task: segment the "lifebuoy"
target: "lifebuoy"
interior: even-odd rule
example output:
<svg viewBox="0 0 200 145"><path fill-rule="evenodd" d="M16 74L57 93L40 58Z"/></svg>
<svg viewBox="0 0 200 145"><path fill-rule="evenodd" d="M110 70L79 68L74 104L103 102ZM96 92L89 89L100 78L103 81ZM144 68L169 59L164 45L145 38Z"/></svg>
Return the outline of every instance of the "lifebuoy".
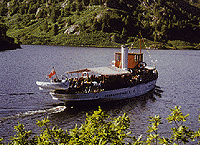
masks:
<svg viewBox="0 0 200 145"><path fill-rule="evenodd" d="M111 65L114 66L115 66L115 60L113 60L112 62L111 60Z"/></svg>
<svg viewBox="0 0 200 145"><path fill-rule="evenodd" d="M138 65L139 68L142 68L147 66L148 65L144 62L139 62Z"/></svg>

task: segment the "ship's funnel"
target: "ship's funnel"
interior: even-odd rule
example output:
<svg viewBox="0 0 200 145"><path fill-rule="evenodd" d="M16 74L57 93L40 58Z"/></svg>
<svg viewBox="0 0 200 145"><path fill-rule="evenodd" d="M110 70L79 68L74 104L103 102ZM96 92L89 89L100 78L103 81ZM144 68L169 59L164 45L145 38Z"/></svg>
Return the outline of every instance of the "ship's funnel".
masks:
<svg viewBox="0 0 200 145"><path fill-rule="evenodd" d="M127 47L124 45L122 45L121 48L121 59L122 63L121 61L122 65L122 69L124 70L128 70L128 47Z"/></svg>

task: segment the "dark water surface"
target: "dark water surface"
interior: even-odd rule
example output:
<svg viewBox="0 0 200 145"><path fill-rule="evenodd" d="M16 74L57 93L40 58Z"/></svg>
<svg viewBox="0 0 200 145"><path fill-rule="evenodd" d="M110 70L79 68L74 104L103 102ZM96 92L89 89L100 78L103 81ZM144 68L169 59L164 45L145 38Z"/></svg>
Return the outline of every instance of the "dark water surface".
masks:
<svg viewBox="0 0 200 145"><path fill-rule="evenodd" d="M58 101L52 100L50 95L46 92L43 92L39 90L35 83L37 81L46 81L46 76L51 70L54 65L57 74L63 74L67 71L89 67L110 66L111 62L114 58L114 52L119 52L121 49L97 48L44 46L34 45L22 45L22 49L0 52L0 95L1 99L0 104L0 137L5 138L5 141L9 139L9 136L14 135L13 129L17 122L23 123L27 130L30 129L37 134L38 130L35 124L37 119L42 119L48 116L52 123L56 124L63 129L68 129L72 128L77 124L84 123L86 112L92 113L93 111L98 109L98 104L93 103L89 105L87 104L79 104L79 106L69 106L63 111L57 113L51 110L56 110L54 105L60 102ZM142 50L145 62L151 66L156 65L159 73L157 84L163 92L160 92L160 95L152 93L137 98L120 101L100 104L103 110L108 112L113 116L117 116L121 115L125 112L128 113L131 120L131 126L130 128L135 136L142 134L145 136L148 123L148 116L160 115L164 124L160 125L160 134L164 136L169 135L170 130L165 118L170 114L169 108L174 108L175 105L181 106L184 114L190 113L187 123L185 124L195 131L199 128L198 117L200 113L200 57L200 51L190 50ZM139 52L139 50L130 50L135 52Z"/></svg>

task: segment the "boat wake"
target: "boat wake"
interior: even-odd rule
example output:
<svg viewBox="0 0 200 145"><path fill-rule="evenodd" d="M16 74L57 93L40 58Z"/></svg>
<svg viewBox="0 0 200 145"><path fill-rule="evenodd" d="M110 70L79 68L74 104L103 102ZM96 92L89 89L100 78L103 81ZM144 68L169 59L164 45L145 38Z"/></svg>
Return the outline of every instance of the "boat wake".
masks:
<svg viewBox="0 0 200 145"><path fill-rule="evenodd" d="M161 95L164 91L160 88L162 87L157 86L156 85L153 93L160 98L163 96Z"/></svg>
<svg viewBox="0 0 200 145"><path fill-rule="evenodd" d="M4 93L0 91L0 96L10 95L10 96L18 96L18 95L35 95L39 93L35 93L35 92L22 92L22 93ZM48 92L42 92L42 93L46 93L49 94ZM41 93L41 92L40 92Z"/></svg>
<svg viewBox="0 0 200 145"><path fill-rule="evenodd" d="M2 122L6 120L11 119L22 118L35 115L46 114L53 114L63 112L66 108L66 106L58 106L48 109L41 110L29 111L23 113L19 113L15 115L2 118L0 118L0 122Z"/></svg>
<svg viewBox="0 0 200 145"><path fill-rule="evenodd" d="M0 92L0 96L11 95L11 96L14 95L31 95L36 94L31 92L21 93L11 93L7 94L7 93Z"/></svg>
<svg viewBox="0 0 200 145"><path fill-rule="evenodd" d="M35 93L9 93L11 94L7 94L10 95L31 95Z"/></svg>
<svg viewBox="0 0 200 145"><path fill-rule="evenodd" d="M40 110L32 111L28 111L24 113L17 114L14 116L21 117L32 116L33 115L47 113L47 114L51 114L63 112L66 108L65 106L56 106L58 107L49 108L51 109Z"/></svg>

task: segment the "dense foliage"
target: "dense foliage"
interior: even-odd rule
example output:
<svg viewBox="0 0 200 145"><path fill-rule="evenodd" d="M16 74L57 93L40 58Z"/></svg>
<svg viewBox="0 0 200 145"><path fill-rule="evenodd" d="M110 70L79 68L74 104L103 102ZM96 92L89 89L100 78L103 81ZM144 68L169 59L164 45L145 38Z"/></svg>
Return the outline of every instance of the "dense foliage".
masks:
<svg viewBox="0 0 200 145"><path fill-rule="evenodd" d="M98 111L96 111L91 115L86 114L87 117L85 123L78 127L76 124L75 128L69 131L65 131L57 126L55 126L50 129L49 124L49 120L50 119L46 118L42 120L38 120L37 125L43 129L39 135L33 135L31 131L26 131L23 124L19 124L15 126L16 134L15 136L11 137L10 145L29 145L27 144L34 145L38 144L41 145L58 145L58 144L62 145L67 144L69 145L74 144L78 145L79 144L83 145L84 144L110 144L114 145L115 144L119 145L126 144L131 144L135 145L144 144L164 144L169 145L171 144L176 145L183 144L194 141L198 142L200 135L200 128L196 132L190 129L186 126L183 123L190 114L184 116L181 111L181 107L174 106L176 107L174 109L170 109L172 113L167 117L168 123L172 123L175 125L171 129L171 138L163 137L159 136L159 126L161 123L161 118L158 114L153 117L150 117L150 123L148 127L147 134L147 138L143 139L141 134L138 138L130 134L133 134L129 130L130 125L130 121L129 117L125 114L116 118L111 118L109 115L102 111L100 107ZM0 145L4 143L0 142ZM0 141L3 141L1 138ZM200 115L199 120L200 122Z"/></svg>
<svg viewBox="0 0 200 145"><path fill-rule="evenodd" d="M8 29L9 28L5 25L0 23L0 51L8 49L15 49L21 47L19 45L14 43L14 38L8 37L6 34L6 33Z"/></svg>
<svg viewBox="0 0 200 145"><path fill-rule="evenodd" d="M200 10L199 1L195 0L43 0L39 1L33 0L2 0L0 6L0 13L1 15L0 20L9 27L8 35L17 38L15 39L23 44L37 44L60 45L97 46L118 46L124 43L129 43L131 44L137 41L140 31L143 37L152 42L150 44L156 43L168 48L194 48L199 49L200 37L199 35L200 31Z"/></svg>

